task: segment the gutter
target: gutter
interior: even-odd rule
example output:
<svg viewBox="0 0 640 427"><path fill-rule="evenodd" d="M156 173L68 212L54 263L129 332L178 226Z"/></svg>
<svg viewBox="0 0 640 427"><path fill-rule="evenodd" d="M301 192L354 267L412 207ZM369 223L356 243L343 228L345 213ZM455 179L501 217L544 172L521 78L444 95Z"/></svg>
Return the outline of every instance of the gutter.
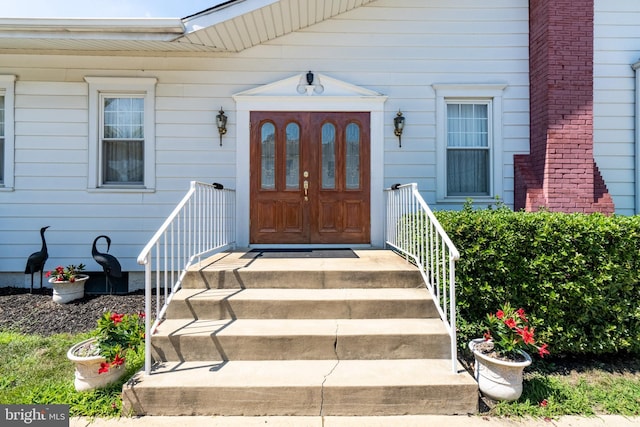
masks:
<svg viewBox="0 0 640 427"><path fill-rule="evenodd" d="M88 38L95 39L97 34L105 34L109 38L116 34L128 36L133 39L137 39L136 35L145 35L147 40L151 35L156 38L169 40L185 33L185 27L181 19L176 18L61 18L0 18L0 37L14 37L38 39L43 38L66 38L79 39Z"/></svg>

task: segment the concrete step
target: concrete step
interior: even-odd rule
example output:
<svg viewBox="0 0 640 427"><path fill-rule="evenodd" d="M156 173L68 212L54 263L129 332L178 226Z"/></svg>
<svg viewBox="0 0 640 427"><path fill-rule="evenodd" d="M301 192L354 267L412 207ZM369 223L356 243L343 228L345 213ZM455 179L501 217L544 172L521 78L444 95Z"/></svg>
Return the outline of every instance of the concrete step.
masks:
<svg viewBox="0 0 640 427"><path fill-rule="evenodd" d="M380 359L450 358L449 337L440 319L232 319L210 320L176 319L167 320L159 326L152 339L152 351L155 360L166 361L223 360L241 360Z"/></svg>
<svg viewBox="0 0 640 427"><path fill-rule="evenodd" d="M464 414L476 412L478 403L477 384L469 375L452 374L449 360L433 359L414 360L325 360L291 361L169 362L158 364L152 375L145 377L140 374L123 387L123 403L125 413L164 415L243 415L247 416L282 415L319 416L433 414Z"/></svg>
<svg viewBox="0 0 640 427"><path fill-rule="evenodd" d="M205 319L241 319L245 318L264 319L335 319L348 318L355 319L378 318L419 318L424 317L435 318L439 316L429 292L424 288L375 288L373 289L181 289L175 296L167 311L167 318L172 319L184 318Z"/></svg>
<svg viewBox="0 0 640 427"><path fill-rule="evenodd" d="M240 289L273 288L296 289L367 288L416 288L424 286L420 273L412 264L390 251L377 250L354 251L356 258L308 259L285 258L281 259L263 259L250 252L235 252L218 254L191 266L182 283L184 289Z"/></svg>
<svg viewBox="0 0 640 427"><path fill-rule="evenodd" d="M356 288L413 288L421 286L421 278L418 272L414 271L388 272L354 271L333 271L311 270L285 271L259 271L255 270L230 272L226 271L205 271L189 271L185 277L182 286L186 289L192 288L199 289L205 288L212 289L280 288L289 289L305 288L309 289Z"/></svg>

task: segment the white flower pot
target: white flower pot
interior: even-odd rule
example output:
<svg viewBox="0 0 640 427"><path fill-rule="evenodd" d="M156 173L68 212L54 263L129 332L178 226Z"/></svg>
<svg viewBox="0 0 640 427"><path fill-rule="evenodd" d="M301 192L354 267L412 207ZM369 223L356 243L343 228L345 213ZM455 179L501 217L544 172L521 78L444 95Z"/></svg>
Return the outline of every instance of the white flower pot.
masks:
<svg viewBox="0 0 640 427"><path fill-rule="evenodd" d="M76 344L69 349L67 353L67 358L71 361L75 363L75 377L74 384L77 391L87 391L99 388L104 387L117 381L123 376L126 370L124 366L110 367L109 371L105 373L98 373L102 363L106 362L105 358L101 356L84 356L78 355L79 350L95 341L95 338L91 338Z"/></svg>
<svg viewBox="0 0 640 427"><path fill-rule="evenodd" d="M55 281L55 278L51 278L47 281L53 286L53 301L57 303L64 304L68 303L77 299L80 299L84 297L84 288L85 282L89 279L89 275L78 275L74 282L64 281Z"/></svg>
<svg viewBox="0 0 640 427"><path fill-rule="evenodd" d="M525 359L523 362L515 362L505 361L489 357L481 352L474 350L475 344L485 340L481 338L472 340L469 344L469 348L473 353L476 361L475 368L475 378L478 383L480 391L486 396L494 400L516 401L521 395L523 388L523 370L532 363L531 357L525 352L521 352Z"/></svg>

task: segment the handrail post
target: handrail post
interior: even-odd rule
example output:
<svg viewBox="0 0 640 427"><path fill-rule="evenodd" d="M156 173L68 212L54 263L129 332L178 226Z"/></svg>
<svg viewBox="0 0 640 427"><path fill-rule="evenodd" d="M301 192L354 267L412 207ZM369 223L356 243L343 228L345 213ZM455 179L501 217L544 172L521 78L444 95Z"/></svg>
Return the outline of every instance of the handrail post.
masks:
<svg viewBox="0 0 640 427"><path fill-rule="evenodd" d="M147 257L145 265L145 365L144 367L145 375L150 375L151 371L151 332L151 303L152 305L151 296L151 265Z"/></svg>

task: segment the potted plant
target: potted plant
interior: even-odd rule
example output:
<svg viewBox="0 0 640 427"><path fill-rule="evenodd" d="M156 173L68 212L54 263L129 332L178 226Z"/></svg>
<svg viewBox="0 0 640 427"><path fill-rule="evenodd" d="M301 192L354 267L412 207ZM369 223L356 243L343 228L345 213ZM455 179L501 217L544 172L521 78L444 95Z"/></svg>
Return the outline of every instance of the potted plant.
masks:
<svg viewBox="0 0 640 427"><path fill-rule="evenodd" d="M80 298L84 297L84 287L85 283L89 278L89 276L81 273L85 267L84 263L77 265L70 265L66 267L58 266L55 270L47 272L46 276L53 289L53 301L59 303L64 304Z"/></svg>
<svg viewBox="0 0 640 427"><path fill-rule="evenodd" d="M469 344L469 348L473 352L475 360L475 376L481 392L490 399L513 401L518 399L522 395L523 369L532 363L531 357L527 351L536 351L541 358L549 353L547 344L537 344L534 335L535 329L530 326L524 310L520 308L516 310L508 302L495 313L488 314L486 320L487 329L483 338L474 339Z"/></svg>
<svg viewBox="0 0 640 427"><path fill-rule="evenodd" d="M73 346L67 352L68 359L75 363L76 368L74 385L77 391L84 391L106 386L120 379L125 371L125 363L128 351L136 352L143 343L145 334L144 313L136 314L121 314L114 312L106 312L97 322L97 326L92 337Z"/></svg>

